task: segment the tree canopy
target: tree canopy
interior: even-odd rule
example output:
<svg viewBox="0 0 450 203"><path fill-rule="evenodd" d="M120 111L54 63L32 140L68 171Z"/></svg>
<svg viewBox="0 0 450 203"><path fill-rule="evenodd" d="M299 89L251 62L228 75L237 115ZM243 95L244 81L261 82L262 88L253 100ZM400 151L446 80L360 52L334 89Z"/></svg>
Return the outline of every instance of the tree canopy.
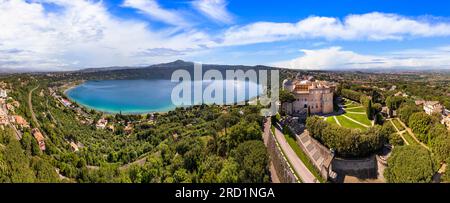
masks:
<svg viewBox="0 0 450 203"><path fill-rule="evenodd" d="M434 164L431 157L430 153L424 148L420 146L410 146L399 146L394 148L392 153L388 160L388 166L385 170L384 175L389 183L427 183L431 182L434 171Z"/></svg>

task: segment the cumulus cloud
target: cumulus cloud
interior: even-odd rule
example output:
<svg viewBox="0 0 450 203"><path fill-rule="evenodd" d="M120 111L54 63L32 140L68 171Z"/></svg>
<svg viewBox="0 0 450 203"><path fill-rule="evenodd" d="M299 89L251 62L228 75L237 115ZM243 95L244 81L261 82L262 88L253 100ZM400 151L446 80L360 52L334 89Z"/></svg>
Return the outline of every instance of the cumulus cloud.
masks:
<svg viewBox="0 0 450 203"><path fill-rule="evenodd" d="M189 30L175 34L170 30L151 30L147 23L140 21L119 19L111 15L100 1L79 0L75 1L49 0L32 1L16 0L0 0L0 22L2 26L0 34L0 41L2 42L0 56L0 67L59 69L81 67L119 65L128 65L150 63L165 62L176 58L162 56L149 58L144 56L138 56L134 54L139 50L145 50L157 48L179 50L198 49L211 44L207 34L194 30ZM42 3L50 3L60 6L61 10L57 12L48 12ZM15 49L21 49L21 53L7 53Z"/></svg>
<svg viewBox="0 0 450 203"><path fill-rule="evenodd" d="M370 40L374 41L387 40L402 40L406 38L450 36L450 22L434 22L431 20L410 18L394 14L387 14L375 12L361 15L350 15L342 20L338 18L312 16L295 23L258 22L243 26L232 27L225 32L223 39L223 44L235 45L261 43L292 39L316 39L337 40Z"/></svg>
<svg viewBox="0 0 450 203"><path fill-rule="evenodd" d="M201 59L201 54L222 47L288 40L298 40L319 39L331 46L334 40L398 40L423 37L450 36L450 23L442 20L416 19L393 14L373 13L348 16L342 20L329 17L309 17L296 23L259 22L241 26L235 26L221 30L210 30L213 34L190 25L177 10L169 10L162 7L154 0L126 0L122 5L136 9L157 20L169 24L157 30L153 29L150 22L129 17L125 19L112 15L101 0L79 0L75 1L59 0L0 0L0 68L33 68L49 70L71 69L85 67L113 66L160 63L177 59L181 56L188 58L194 56ZM445 57L449 58L450 46L433 50L429 53L415 50L399 53L391 53L393 56L371 56L360 54L337 47L313 50L303 50L305 56L298 60L299 68L318 68L334 66L339 68L343 64L350 67L372 67L376 65L382 67L404 65L417 66L417 64L428 65L449 64ZM205 15L214 20L227 23L227 19L233 19L224 16L230 15L226 9L226 1L204 1L196 0L193 4ZM58 9L47 9L46 4L56 5ZM283 64L290 64L291 60ZM430 58L419 58L425 56Z"/></svg>
<svg viewBox="0 0 450 203"><path fill-rule="evenodd" d="M432 68L439 69L446 69L450 68L450 52L446 51L447 47L437 47L432 49L426 50L417 49L413 50L403 50L386 53L382 55L372 55L360 54L353 51L343 50L342 47L328 47L328 48L312 50L299 50L302 52L302 56L291 60L274 63L275 66L294 69L328 70L368 69L377 68L391 68L395 67L400 68L424 68L428 69Z"/></svg>
<svg viewBox="0 0 450 203"><path fill-rule="evenodd" d="M204 15L213 20L222 23L229 24L233 22L233 16L227 9L227 1L223 0L196 0L192 2L193 6Z"/></svg>

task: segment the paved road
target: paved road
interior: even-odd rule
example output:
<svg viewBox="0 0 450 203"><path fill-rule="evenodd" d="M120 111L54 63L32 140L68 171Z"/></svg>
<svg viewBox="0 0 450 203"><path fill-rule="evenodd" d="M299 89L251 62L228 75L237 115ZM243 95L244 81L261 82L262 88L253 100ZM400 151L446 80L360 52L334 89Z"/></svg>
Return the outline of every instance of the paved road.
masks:
<svg viewBox="0 0 450 203"><path fill-rule="evenodd" d="M275 136L286 157L292 165L292 166L296 173L302 181L304 183L317 183L319 182L314 176L307 168L294 151L290 146L286 139L285 138L283 133L276 128L275 129Z"/></svg>

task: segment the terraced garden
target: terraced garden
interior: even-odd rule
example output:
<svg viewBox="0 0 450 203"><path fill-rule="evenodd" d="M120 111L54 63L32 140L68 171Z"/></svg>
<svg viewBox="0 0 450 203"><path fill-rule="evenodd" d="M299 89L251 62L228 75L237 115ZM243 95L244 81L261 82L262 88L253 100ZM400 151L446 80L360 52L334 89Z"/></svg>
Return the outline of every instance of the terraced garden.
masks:
<svg viewBox="0 0 450 203"><path fill-rule="evenodd" d="M333 116L329 116L331 117L328 117L324 120L327 121L329 123L337 124L336 121Z"/></svg>
<svg viewBox="0 0 450 203"><path fill-rule="evenodd" d="M347 108L346 109L347 112L352 112L365 113L366 109L362 106L357 107Z"/></svg>
<svg viewBox="0 0 450 203"><path fill-rule="evenodd" d="M342 115L338 116L336 116L336 117L339 122L339 123L342 127L358 129L364 130L368 129L366 127L359 124L347 118Z"/></svg>
<svg viewBox="0 0 450 203"><path fill-rule="evenodd" d="M326 118L325 117L325 121L342 126L347 128L351 128L365 130L369 127L372 126L372 123L367 117L365 109L361 104L349 100L345 100L343 107L345 111L345 113L341 115L335 116L330 116ZM337 120L338 122L335 121Z"/></svg>
<svg viewBox="0 0 450 203"><path fill-rule="evenodd" d="M415 141L415 140L412 136L408 131L405 131L402 135L410 145L419 145L419 143Z"/></svg>
<svg viewBox="0 0 450 203"><path fill-rule="evenodd" d="M348 112L345 114L343 115L347 115L345 116L349 117L364 124L371 127L372 123L367 117L366 113L364 111L364 114L356 114Z"/></svg>
<svg viewBox="0 0 450 203"><path fill-rule="evenodd" d="M400 124L400 123L397 119L393 119L392 121L397 129L400 131L401 131L405 130L404 126Z"/></svg>

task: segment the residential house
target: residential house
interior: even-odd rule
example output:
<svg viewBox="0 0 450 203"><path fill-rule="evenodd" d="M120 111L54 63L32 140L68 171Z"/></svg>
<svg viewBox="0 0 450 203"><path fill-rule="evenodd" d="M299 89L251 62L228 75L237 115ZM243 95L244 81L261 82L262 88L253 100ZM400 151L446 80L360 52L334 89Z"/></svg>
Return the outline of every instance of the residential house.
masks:
<svg viewBox="0 0 450 203"><path fill-rule="evenodd" d="M16 123L17 124L21 126L21 127L25 127L29 128L30 127L28 123L22 116L16 115L15 114L14 119Z"/></svg>
<svg viewBox="0 0 450 203"><path fill-rule="evenodd" d="M401 97L407 97L409 96L405 93L401 91L397 92L394 96Z"/></svg>
<svg viewBox="0 0 450 203"><path fill-rule="evenodd" d="M2 89L0 89L0 98L5 98L6 99L7 98L7 94L6 90Z"/></svg>
<svg viewBox="0 0 450 203"><path fill-rule="evenodd" d="M104 118L100 118L102 119L99 119L96 125L96 128L99 129L105 129L108 123L108 120Z"/></svg>
<svg viewBox="0 0 450 203"><path fill-rule="evenodd" d="M44 136L42 134L39 129L35 128L33 130L32 128L32 133L37 142L38 142L40 150L43 151L45 151L46 148Z"/></svg>
<svg viewBox="0 0 450 203"><path fill-rule="evenodd" d="M70 145L73 151L75 152L79 151L79 148L77 144L72 141L71 143L70 141Z"/></svg>
<svg viewBox="0 0 450 203"><path fill-rule="evenodd" d="M8 123L8 119L7 115L0 115L0 125L7 125Z"/></svg>
<svg viewBox="0 0 450 203"><path fill-rule="evenodd" d="M423 108L426 113L430 115L434 113L437 113L442 114L444 110L444 107L437 101L427 101L423 104Z"/></svg>
<svg viewBox="0 0 450 203"><path fill-rule="evenodd" d="M125 133L127 134L131 134L133 130L134 129L132 124L128 124L124 129Z"/></svg>
<svg viewBox="0 0 450 203"><path fill-rule="evenodd" d="M449 131L450 129L450 115L446 116L443 116L443 120L442 118L441 123L445 125Z"/></svg>

